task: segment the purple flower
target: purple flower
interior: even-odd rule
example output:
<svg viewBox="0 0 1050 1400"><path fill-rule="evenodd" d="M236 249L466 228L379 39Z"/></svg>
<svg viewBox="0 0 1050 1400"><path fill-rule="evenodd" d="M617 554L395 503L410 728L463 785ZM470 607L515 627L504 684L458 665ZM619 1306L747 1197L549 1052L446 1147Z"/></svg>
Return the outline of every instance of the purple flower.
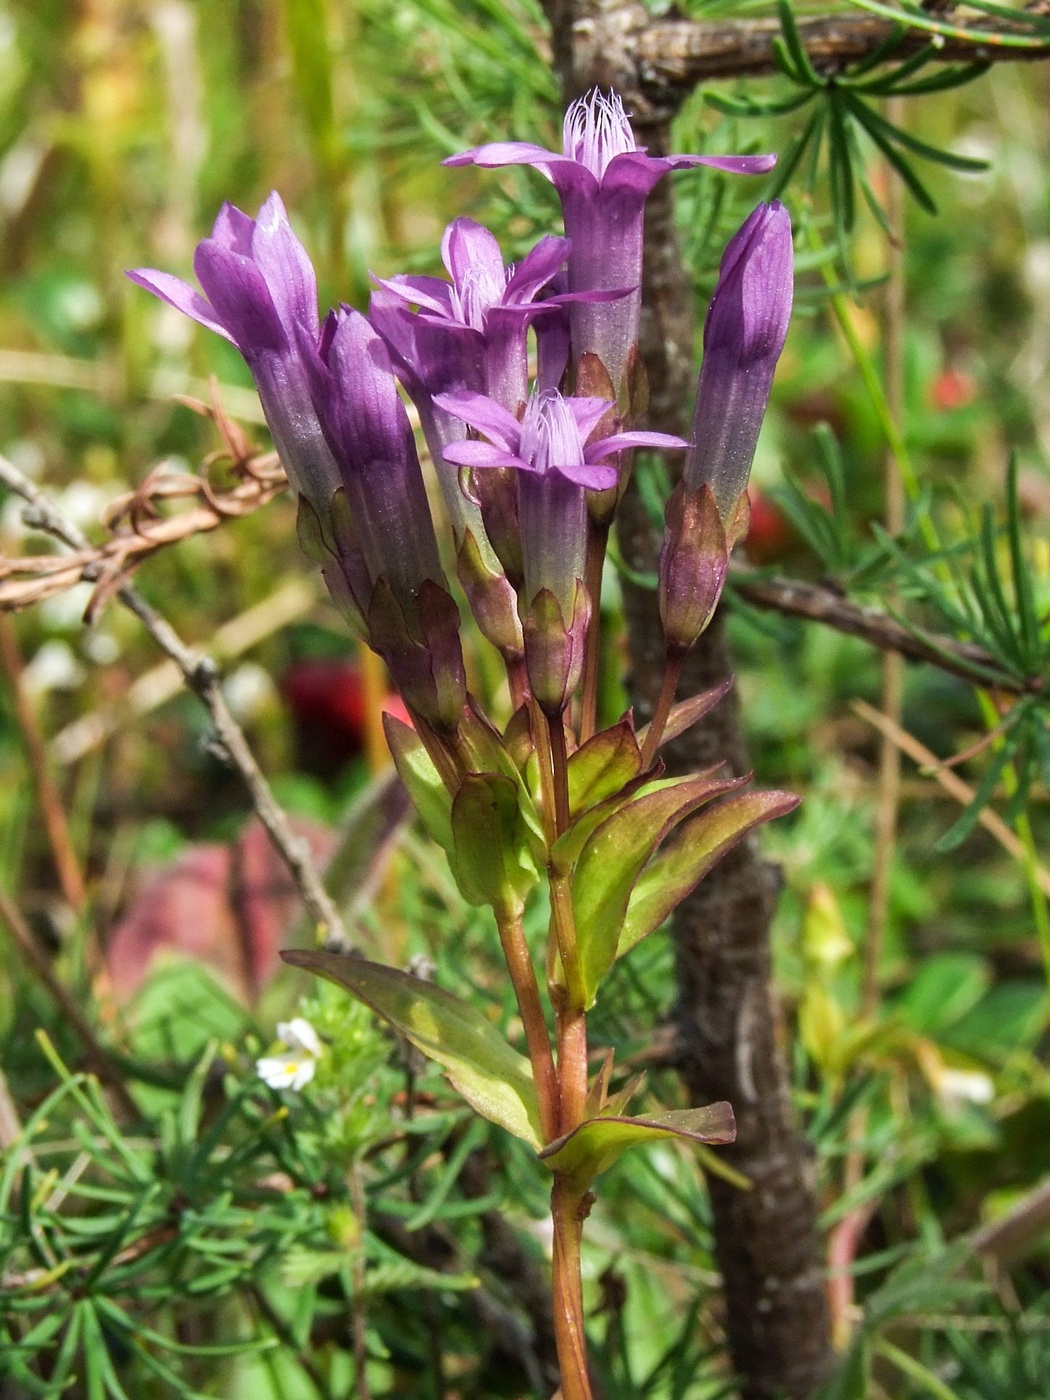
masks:
<svg viewBox="0 0 1050 1400"><path fill-rule="evenodd" d="M601 490L616 484L616 468L602 462L629 447L681 448L684 441L663 433L627 432L588 441L615 404L605 399L567 398L552 390L530 396L521 422L498 403L473 393L438 395L436 402L488 439L459 441L446 448L446 459L458 465L479 469L518 469L518 509L524 581L519 603L524 629L526 662L534 695L548 713L559 713L578 683L590 607L583 582L587 539L587 490Z"/></svg>
<svg viewBox="0 0 1050 1400"><path fill-rule="evenodd" d="M385 345L362 314L344 307L328 315L316 345L305 327L299 330L300 350L318 418L341 477L345 503L337 496L328 519L343 570L372 645L383 655L408 706L434 726L451 727L456 721L465 698L456 606L448 592L412 430L401 399Z"/></svg>
<svg viewBox="0 0 1050 1400"><path fill-rule="evenodd" d="M294 486L320 512L325 512L341 480L314 411L299 350L300 335L316 343L319 333L316 278L306 251L293 232L280 196L272 192L254 220L229 203L223 205L210 238L200 241L194 255L194 269L205 296L173 275L145 268L127 272L130 279L236 345L251 370L276 448Z"/></svg>
<svg viewBox="0 0 1050 1400"><path fill-rule="evenodd" d="M668 654L684 654L708 625L722 593L732 547L747 524L746 486L777 360L784 345L792 304L792 237L789 217L781 204L759 205L728 245L704 328L704 351L689 449L682 479L667 502L664 538L659 567L659 605Z"/></svg>
<svg viewBox="0 0 1050 1400"><path fill-rule="evenodd" d="M704 351L684 479L690 491L709 483L722 520L727 524L746 485L776 366L785 341L792 307L793 285L792 235L789 215L782 204L775 202L758 206L728 244L722 260L717 286L705 322L703 338Z"/></svg>
<svg viewBox="0 0 1050 1400"><path fill-rule="evenodd" d="M567 261L569 240L552 236L543 237L518 266L505 266L498 242L489 230L467 218L457 218L445 229L441 256L452 281L429 277L399 276L377 282L405 306L416 305L420 325L416 332L416 363L410 367L431 394L462 386L482 391L513 411L524 402L528 394L526 334L529 322L539 314L556 308L566 297L541 298L541 294ZM376 326L383 335L391 302L380 300Z"/></svg>
<svg viewBox="0 0 1050 1400"><path fill-rule="evenodd" d="M696 164L742 173L763 173L773 167L774 155L735 157L688 155L651 157L638 145L619 96L594 91L570 105L564 120L562 153L552 152L531 143L507 142L489 144L448 158L445 164L495 167L518 164L532 165L553 183L562 201L566 237L570 238L569 283L572 292L634 288L630 296L607 303L581 301L571 309L573 351L576 362L589 351L600 357L615 387L620 387L638 333L644 204L651 190L667 171Z"/></svg>

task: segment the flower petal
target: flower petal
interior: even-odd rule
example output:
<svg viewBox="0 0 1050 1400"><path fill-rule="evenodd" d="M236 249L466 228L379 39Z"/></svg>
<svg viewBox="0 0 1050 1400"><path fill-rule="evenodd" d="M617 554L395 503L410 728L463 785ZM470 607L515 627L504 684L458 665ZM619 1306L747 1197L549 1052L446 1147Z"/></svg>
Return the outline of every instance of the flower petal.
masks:
<svg viewBox="0 0 1050 1400"><path fill-rule="evenodd" d="M505 281L503 257L497 240L489 229L469 218L463 217L454 220L446 227L442 241L442 260L454 282L458 285L470 276L482 276L499 285Z"/></svg>
<svg viewBox="0 0 1050 1400"><path fill-rule="evenodd" d="M505 304L531 302L536 295L556 274L565 263L571 250L571 242L567 239L547 234L534 246L515 269L508 282L504 299Z"/></svg>
<svg viewBox="0 0 1050 1400"><path fill-rule="evenodd" d="M559 474L576 485L595 490L604 490L616 485L618 478L616 467L599 465L586 461L582 463L558 465Z"/></svg>
<svg viewBox="0 0 1050 1400"><path fill-rule="evenodd" d="M204 326L236 344L234 337L218 318L215 309L198 291L182 280L165 272L149 269L134 269L126 271L126 276L137 285L147 290Z"/></svg>
<svg viewBox="0 0 1050 1400"><path fill-rule="evenodd" d="M226 327L240 350L249 359L261 351L286 349L288 341L263 273L250 258L222 247L209 238L199 243L195 253L194 268L198 279L217 316Z"/></svg>
<svg viewBox="0 0 1050 1400"><path fill-rule="evenodd" d="M637 447L646 447L665 450L685 449L689 444L680 437L659 432L639 431L631 431L613 435L589 445L585 448L585 459L589 462L598 460L613 453Z"/></svg>
<svg viewBox="0 0 1050 1400"><path fill-rule="evenodd" d="M498 142L487 144L446 158L442 163L448 166L458 166L473 164L488 168L525 164L533 165L551 179L548 167L558 164L576 165L574 161L560 153L550 151L535 144L522 142Z"/></svg>
<svg viewBox="0 0 1050 1400"><path fill-rule="evenodd" d="M251 256L253 235L256 221L228 201L222 205L213 227L212 237L215 242L231 251L247 256Z"/></svg>
<svg viewBox="0 0 1050 1400"><path fill-rule="evenodd" d="M460 418L471 427L488 437L495 445L504 448L510 455L515 455L520 442L521 428L513 414L485 395L468 391L434 395L434 401L437 406Z"/></svg>
<svg viewBox="0 0 1050 1400"><path fill-rule="evenodd" d="M476 440L462 440L446 445L443 453L445 461L460 466L476 468L488 468L511 467L526 470L534 470L529 463L502 448L489 443Z"/></svg>
<svg viewBox="0 0 1050 1400"><path fill-rule="evenodd" d="M450 319L452 315L449 284L441 279L426 276L396 275L388 279L378 277L373 274L373 279L378 285L394 295L407 305L413 305L436 314L443 319Z"/></svg>
<svg viewBox="0 0 1050 1400"><path fill-rule="evenodd" d="M309 256L292 229L283 203L276 192L272 192L260 209L252 239L252 257L265 278L274 304L286 327L295 322L304 326L316 336L319 326L316 277Z"/></svg>
<svg viewBox="0 0 1050 1400"><path fill-rule="evenodd" d="M614 407L614 401L595 397L581 397L571 397L566 401L570 408L579 430L580 440L584 443L610 408Z"/></svg>

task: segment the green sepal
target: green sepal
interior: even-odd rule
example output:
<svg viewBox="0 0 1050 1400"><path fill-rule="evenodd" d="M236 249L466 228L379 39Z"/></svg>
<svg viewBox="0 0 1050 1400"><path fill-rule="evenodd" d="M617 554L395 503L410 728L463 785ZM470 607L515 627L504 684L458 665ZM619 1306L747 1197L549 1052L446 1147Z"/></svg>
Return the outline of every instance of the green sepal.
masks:
<svg viewBox="0 0 1050 1400"><path fill-rule="evenodd" d="M297 511L296 526L298 541L301 549L310 561L321 567L330 561L335 551L332 543L325 535L320 517L317 511L304 495L300 494L297 499Z"/></svg>
<svg viewBox="0 0 1050 1400"><path fill-rule="evenodd" d="M799 797L782 791L744 793L730 798L714 809L687 822L671 848L657 856L641 874L632 890L616 954L622 956L663 923L681 900L685 898L721 857L757 825L791 811L798 805Z"/></svg>
<svg viewBox="0 0 1050 1400"><path fill-rule="evenodd" d="M455 860L455 845L452 828L452 799L424 745L412 727L384 712L383 727L396 769L428 834L445 852L451 865Z"/></svg>
<svg viewBox="0 0 1050 1400"><path fill-rule="evenodd" d="M526 1058L514 1050L479 1010L443 989L398 970L354 956L311 950L282 950L283 961L311 971L343 987L387 1021L425 1055L440 1064L454 1087L476 1112L538 1149L542 1143L539 1113L531 1066Z"/></svg>
<svg viewBox="0 0 1050 1400"><path fill-rule="evenodd" d="M589 1119L570 1132L555 1140L540 1152L540 1158L552 1171L569 1178L575 1190L587 1191L597 1176L611 1167L627 1148L661 1139L674 1138L702 1144L726 1144L735 1140L736 1128L732 1107L726 1102L719 1102L702 1108L670 1111L639 1117L606 1116Z"/></svg>
<svg viewBox="0 0 1050 1400"><path fill-rule="evenodd" d="M572 818L621 791L641 770L640 748L629 719L625 718L616 724L595 734L568 758L569 813Z"/></svg>
<svg viewBox="0 0 1050 1400"><path fill-rule="evenodd" d="M530 850L531 838L519 801L519 786L507 775L488 773L471 774L464 778L452 803L451 826L455 852L452 868L456 882L465 899L475 905L490 905L496 910L520 909L528 893L539 880L539 872Z"/></svg>
<svg viewBox="0 0 1050 1400"><path fill-rule="evenodd" d="M572 874L572 897L578 956L586 1007L592 1006L598 986L615 961L632 888L656 848L674 826L706 802L741 785L747 779L719 778L706 774L691 778L666 780L651 785L601 823L583 846Z"/></svg>

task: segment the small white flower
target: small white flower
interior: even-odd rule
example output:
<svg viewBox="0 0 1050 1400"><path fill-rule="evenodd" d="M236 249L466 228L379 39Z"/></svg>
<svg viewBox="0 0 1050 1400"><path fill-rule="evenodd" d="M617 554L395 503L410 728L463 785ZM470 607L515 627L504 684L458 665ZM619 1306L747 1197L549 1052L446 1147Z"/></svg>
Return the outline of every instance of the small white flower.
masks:
<svg viewBox="0 0 1050 1400"><path fill-rule="evenodd" d="M295 1017L290 1022L277 1024L277 1038L279 1043L287 1047L285 1053L261 1058L256 1063L257 1072L268 1086L275 1089L286 1088L301 1090L314 1076L317 1061L323 1049L320 1039L311 1024L303 1018Z"/></svg>
<svg viewBox="0 0 1050 1400"><path fill-rule="evenodd" d="M945 1067L941 1073L938 1086L940 1095L950 1103L957 1104L967 1102L979 1105L987 1104L994 1098L995 1088L992 1079L984 1072Z"/></svg>

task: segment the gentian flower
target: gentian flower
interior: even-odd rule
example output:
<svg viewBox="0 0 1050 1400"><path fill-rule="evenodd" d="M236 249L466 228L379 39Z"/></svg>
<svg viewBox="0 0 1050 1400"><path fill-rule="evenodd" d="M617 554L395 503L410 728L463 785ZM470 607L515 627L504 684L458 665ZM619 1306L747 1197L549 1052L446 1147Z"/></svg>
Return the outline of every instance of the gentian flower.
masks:
<svg viewBox="0 0 1050 1400"><path fill-rule="evenodd" d="M723 588L731 548L747 527L746 486L776 366L786 338L793 293L792 236L789 215L780 203L758 205L727 246L704 328L704 351L689 447L682 479L668 501L660 571L660 608L668 651L684 654L708 624Z"/></svg>
<svg viewBox="0 0 1050 1400"><path fill-rule="evenodd" d="M417 408L441 487L454 535L459 576L484 634L499 648L512 667L521 655L522 638L511 583L519 583L521 568L516 486L508 473L489 473L468 495L461 486L458 469L445 460L445 447L467 436L464 422L435 403L435 395L463 389L485 394L517 414L528 397L527 334L530 323L538 326L542 375L560 378L565 366L568 341L566 303L577 298L573 293L542 295L567 261L569 242L554 236L543 237L517 267L505 266L499 244L490 231L468 218L457 218L445 229L441 254L451 281L425 276L400 276L379 280L368 317L387 345L395 368Z"/></svg>
<svg viewBox="0 0 1050 1400"><path fill-rule="evenodd" d="M589 441L614 404L609 400L565 397L556 391L543 391L529 398L521 423L502 406L480 395L469 393L438 395L436 402L489 440L465 440L446 447L446 460L479 470L509 468L517 470L523 577L519 601L524 631L526 663L533 695L549 715L560 714L579 681L590 608L584 579L587 536L586 490L603 490L616 483L616 469L604 460L632 447L680 448L684 441L663 433L629 431Z"/></svg>
<svg viewBox="0 0 1050 1400"><path fill-rule="evenodd" d="M300 332L300 349L317 415L344 486L321 528L329 530L355 608L364 621L367 641L383 656L409 709L438 729L454 727L465 700L465 683L458 634L459 614L442 571L435 532L412 431L383 342L362 314L345 307L328 314L316 346L305 329Z"/></svg>
<svg viewBox="0 0 1050 1400"><path fill-rule="evenodd" d="M300 335L316 341L319 334L316 277L306 251L293 232L280 196L274 191L253 220L230 203L223 204L210 237L199 242L193 265L204 295L173 275L150 269L128 271L128 278L233 343L239 349L252 373L276 449L295 489L323 516L341 480L314 411L299 350Z"/></svg>
<svg viewBox="0 0 1050 1400"><path fill-rule="evenodd" d="M703 356L689 446L683 477L691 490L709 483L722 520L728 522L747 483L777 363L785 342L793 302L793 256L790 218L784 206L777 201L757 206L728 244L721 262L718 282L704 323Z"/></svg>
<svg viewBox="0 0 1050 1400"><path fill-rule="evenodd" d="M444 164L495 167L520 164L532 165L554 184L562 202L565 232L572 245L569 261L569 289L574 292L632 288L630 296L605 303L581 301L570 309L573 353L577 365L584 354L593 353L601 360L615 390L619 391L638 338L644 205L651 190L669 170L701 164L739 173L764 173L776 162L773 155L741 156L675 155L655 158L639 147L619 96L594 90L568 107L563 126L563 151L554 153L532 143L510 142L492 143L448 158Z"/></svg>

